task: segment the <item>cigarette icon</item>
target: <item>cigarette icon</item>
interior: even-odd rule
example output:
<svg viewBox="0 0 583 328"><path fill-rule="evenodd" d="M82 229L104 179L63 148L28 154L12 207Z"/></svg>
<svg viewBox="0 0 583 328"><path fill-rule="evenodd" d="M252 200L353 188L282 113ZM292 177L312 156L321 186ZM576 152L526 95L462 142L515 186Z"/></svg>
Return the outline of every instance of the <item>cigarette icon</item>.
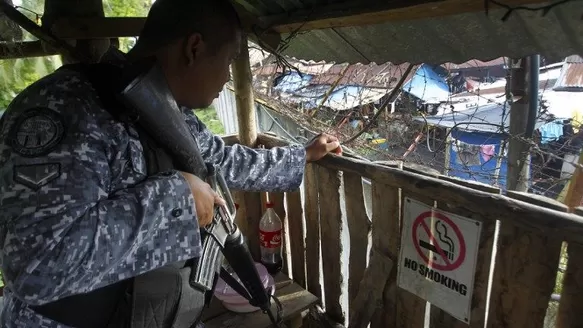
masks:
<svg viewBox="0 0 583 328"><path fill-rule="evenodd" d="M439 254L438 250L436 246L426 242L422 240L419 240L419 244L421 248L422 247L431 251ZM450 252L443 250L443 252L449 260L453 261L454 259L454 254L451 252Z"/></svg>

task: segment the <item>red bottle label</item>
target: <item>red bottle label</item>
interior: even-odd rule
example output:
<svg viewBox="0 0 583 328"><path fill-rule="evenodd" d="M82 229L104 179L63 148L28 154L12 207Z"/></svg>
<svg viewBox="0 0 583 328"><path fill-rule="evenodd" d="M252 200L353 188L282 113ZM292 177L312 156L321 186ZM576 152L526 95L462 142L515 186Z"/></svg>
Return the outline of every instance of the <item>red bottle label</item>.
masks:
<svg viewBox="0 0 583 328"><path fill-rule="evenodd" d="M259 233L261 246L265 248L277 248L281 246L281 230L275 231L264 231L260 230Z"/></svg>

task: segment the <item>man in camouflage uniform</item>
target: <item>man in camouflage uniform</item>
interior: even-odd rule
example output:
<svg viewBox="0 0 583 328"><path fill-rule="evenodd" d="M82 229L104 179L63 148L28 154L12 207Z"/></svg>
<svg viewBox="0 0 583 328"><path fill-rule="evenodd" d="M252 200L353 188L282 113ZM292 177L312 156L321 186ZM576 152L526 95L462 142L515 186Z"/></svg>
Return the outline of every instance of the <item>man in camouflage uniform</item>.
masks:
<svg viewBox="0 0 583 328"><path fill-rule="evenodd" d="M1 316L2 327L67 327L39 314L33 308L74 295L90 292L163 266L197 257L201 254L199 227L211 222L214 204L224 202L207 184L192 174L172 170L148 177L142 145L133 126L116 121L104 108L94 89L84 77L75 71L62 69L34 83L15 98L5 114L0 129L0 215L1 261L5 284L5 306ZM157 0L151 10L137 45L129 54L129 59L154 55L164 71L174 98L182 107L201 108L209 105L229 79L229 66L240 48L240 25L234 11L226 0ZM298 188L302 180L306 162L317 160L329 152L340 150L337 139L323 134L304 147L298 145L264 150L239 146L225 146L221 138L214 136L189 109L182 113L205 160L219 165L231 189L253 191L280 191Z"/></svg>

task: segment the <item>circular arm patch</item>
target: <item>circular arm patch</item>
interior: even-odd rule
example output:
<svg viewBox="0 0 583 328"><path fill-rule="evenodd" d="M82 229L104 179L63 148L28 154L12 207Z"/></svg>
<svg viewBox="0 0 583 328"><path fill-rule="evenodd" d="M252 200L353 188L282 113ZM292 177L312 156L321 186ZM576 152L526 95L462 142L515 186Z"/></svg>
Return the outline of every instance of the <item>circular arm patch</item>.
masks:
<svg viewBox="0 0 583 328"><path fill-rule="evenodd" d="M48 108L39 107L29 109L22 113L16 120L9 133L8 137L13 151L25 157L33 157L45 155L52 151L62 140L65 134L63 119L60 114Z"/></svg>

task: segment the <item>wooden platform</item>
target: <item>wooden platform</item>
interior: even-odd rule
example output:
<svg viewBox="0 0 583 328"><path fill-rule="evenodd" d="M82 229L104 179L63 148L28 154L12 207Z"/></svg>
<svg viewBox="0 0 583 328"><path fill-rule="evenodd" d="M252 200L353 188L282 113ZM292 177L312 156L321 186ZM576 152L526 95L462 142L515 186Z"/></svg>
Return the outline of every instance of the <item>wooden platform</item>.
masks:
<svg viewBox="0 0 583 328"><path fill-rule="evenodd" d="M281 273L275 276L276 286L276 295L283 307L283 320L289 322L291 326L297 326L298 321L301 324L302 313L318 302L318 298L290 279L285 275ZM206 310L202 318L206 328L265 328L270 327L271 323L267 315L260 311L244 314L239 314L226 310L218 300L214 298L209 309ZM277 312L273 303L272 308L275 314Z"/></svg>

